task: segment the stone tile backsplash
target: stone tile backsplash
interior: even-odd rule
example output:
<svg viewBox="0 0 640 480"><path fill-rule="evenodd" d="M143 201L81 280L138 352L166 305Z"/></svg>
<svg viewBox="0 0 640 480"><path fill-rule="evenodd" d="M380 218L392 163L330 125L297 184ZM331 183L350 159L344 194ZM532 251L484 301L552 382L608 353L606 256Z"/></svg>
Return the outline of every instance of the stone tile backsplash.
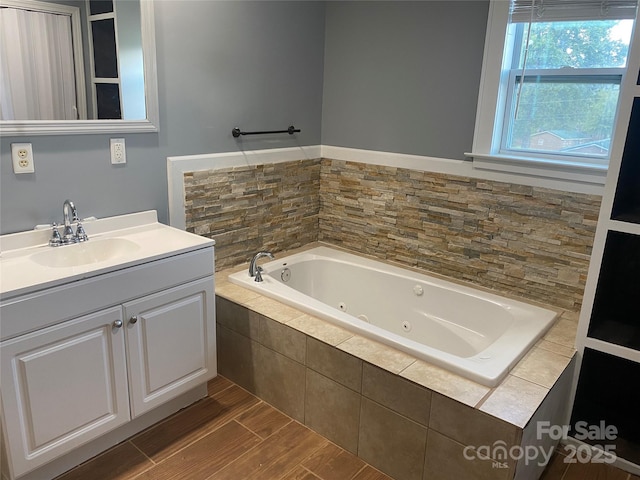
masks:
<svg viewBox="0 0 640 480"><path fill-rule="evenodd" d="M189 172L184 174L186 230L216 240L216 268L221 269L248 261L253 254L264 249L274 252L295 248L317 240L319 206L320 159L307 160Z"/></svg>
<svg viewBox="0 0 640 480"><path fill-rule="evenodd" d="M399 168L323 159L321 173L319 235L318 240L355 251L466 281L488 288L573 310L580 308L600 205L600 196L571 193L555 190Z"/></svg>
<svg viewBox="0 0 640 480"><path fill-rule="evenodd" d="M216 240L216 270L245 262L258 250L284 251L318 240L354 251L470 282L480 286L573 310L580 308L600 203L600 196L575 193L415 170L326 159L308 160L190 172L184 175L187 230Z"/></svg>

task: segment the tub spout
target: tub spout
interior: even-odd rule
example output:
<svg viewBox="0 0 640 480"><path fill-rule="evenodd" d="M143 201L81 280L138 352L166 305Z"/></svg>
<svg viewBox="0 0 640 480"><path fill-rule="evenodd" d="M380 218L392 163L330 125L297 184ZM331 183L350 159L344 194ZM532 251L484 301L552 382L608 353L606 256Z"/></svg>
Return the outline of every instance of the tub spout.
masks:
<svg viewBox="0 0 640 480"><path fill-rule="evenodd" d="M262 272L262 268L256 264L258 260L263 257L267 257L273 260L274 258L273 254L267 251L260 251L253 257L250 263L249 268L249 276L254 277L256 282L261 282L263 281L261 273Z"/></svg>

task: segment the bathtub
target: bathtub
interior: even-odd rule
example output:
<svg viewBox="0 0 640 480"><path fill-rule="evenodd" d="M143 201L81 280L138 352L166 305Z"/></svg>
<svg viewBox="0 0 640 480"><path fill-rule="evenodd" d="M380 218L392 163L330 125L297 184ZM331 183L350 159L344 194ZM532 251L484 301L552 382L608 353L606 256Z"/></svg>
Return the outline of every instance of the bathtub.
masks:
<svg viewBox="0 0 640 480"><path fill-rule="evenodd" d="M231 282L261 293L358 334L388 345L484 385L492 387L500 383L510 370L554 322L557 312L471 288L324 246L319 247L261 264L263 281L256 283L246 270L228 276Z"/></svg>

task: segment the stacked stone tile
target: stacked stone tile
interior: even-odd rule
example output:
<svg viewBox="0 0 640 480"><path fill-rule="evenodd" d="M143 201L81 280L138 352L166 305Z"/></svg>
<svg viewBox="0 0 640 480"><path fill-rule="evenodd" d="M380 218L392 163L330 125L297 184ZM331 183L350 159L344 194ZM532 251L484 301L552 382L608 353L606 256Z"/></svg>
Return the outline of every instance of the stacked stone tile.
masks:
<svg viewBox="0 0 640 480"><path fill-rule="evenodd" d="M600 196L573 193L534 187L398 168L324 159L321 170L319 240L355 251L477 284L481 286L574 310L578 309L581 303L600 204Z"/></svg>
<svg viewBox="0 0 640 480"><path fill-rule="evenodd" d="M274 252L298 247L317 240L319 205L320 160L309 160L189 172L184 174L186 224L187 230L216 240L216 268L220 269L248 261L251 256L261 249L270 250Z"/></svg>
<svg viewBox="0 0 640 480"><path fill-rule="evenodd" d="M318 240L386 260L444 275L485 287L576 311L581 304L600 203L598 196L399 168L325 159L309 160L191 172L184 175L187 230L216 240L216 268L220 269L245 262L258 250L284 251Z"/></svg>

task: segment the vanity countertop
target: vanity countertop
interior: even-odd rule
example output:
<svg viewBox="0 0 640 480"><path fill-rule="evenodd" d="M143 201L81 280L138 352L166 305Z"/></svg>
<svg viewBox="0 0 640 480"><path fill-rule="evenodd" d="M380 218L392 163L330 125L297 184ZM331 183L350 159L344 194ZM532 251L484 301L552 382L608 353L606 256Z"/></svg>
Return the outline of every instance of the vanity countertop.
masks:
<svg viewBox="0 0 640 480"><path fill-rule="evenodd" d="M4 300L48 288L100 275L105 273L204 248L214 245L214 240L203 237L158 223L156 210L136 213L83 222L85 230L89 237L89 242L51 248L48 244L51 233L50 229L28 231L0 236L0 299ZM52 266L44 265L38 259L58 256L65 258L74 257L85 246L98 252L102 249L98 244L108 246L112 245L127 246L111 258L93 260L84 264Z"/></svg>

